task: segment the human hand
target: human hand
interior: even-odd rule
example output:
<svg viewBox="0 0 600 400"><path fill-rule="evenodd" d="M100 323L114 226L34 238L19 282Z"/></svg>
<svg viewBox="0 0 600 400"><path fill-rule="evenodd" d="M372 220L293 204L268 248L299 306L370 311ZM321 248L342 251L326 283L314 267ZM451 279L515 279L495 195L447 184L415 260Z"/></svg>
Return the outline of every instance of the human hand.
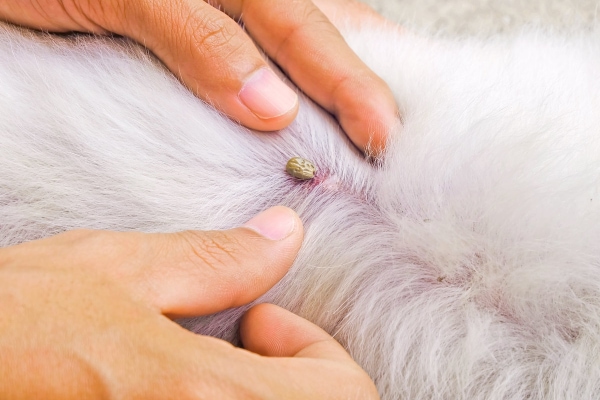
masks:
<svg viewBox="0 0 600 400"><path fill-rule="evenodd" d="M377 153L384 147L387 134L398 121L396 105L388 86L356 56L324 14L309 0L163 0L5 0L0 3L0 19L28 27L55 32L79 31L100 34L115 33L132 38L150 49L198 96L247 127L267 131L280 129L290 124L298 112L298 99L296 93L285 85L270 69L248 35L232 18L241 19L250 35L302 90L327 110L336 116L344 130L359 148ZM319 0L321 6L336 7L340 0Z"/></svg>
<svg viewBox="0 0 600 400"><path fill-rule="evenodd" d="M315 325L274 305L264 304L251 308L242 321L241 336L246 349L240 349L218 339L195 335L166 318L207 314L247 303L261 295L284 275L294 259L302 241L302 225L296 214L284 207L275 207L254 218L243 227L227 231L156 234L74 231L0 250L0 397L12 399L276 399L378 399L372 382L335 340Z"/></svg>

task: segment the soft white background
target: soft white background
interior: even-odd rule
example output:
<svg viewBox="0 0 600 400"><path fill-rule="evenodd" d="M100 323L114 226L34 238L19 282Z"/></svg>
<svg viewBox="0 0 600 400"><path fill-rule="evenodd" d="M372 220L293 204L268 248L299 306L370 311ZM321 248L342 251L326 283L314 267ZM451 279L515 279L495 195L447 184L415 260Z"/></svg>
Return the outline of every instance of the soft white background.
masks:
<svg viewBox="0 0 600 400"><path fill-rule="evenodd" d="M589 27L597 21L600 10L600 0L595 0L361 0L389 18L402 23L415 30L442 32L449 34L480 34L511 33L519 31L523 26L530 25L541 26L562 29L579 30Z"/></svg>

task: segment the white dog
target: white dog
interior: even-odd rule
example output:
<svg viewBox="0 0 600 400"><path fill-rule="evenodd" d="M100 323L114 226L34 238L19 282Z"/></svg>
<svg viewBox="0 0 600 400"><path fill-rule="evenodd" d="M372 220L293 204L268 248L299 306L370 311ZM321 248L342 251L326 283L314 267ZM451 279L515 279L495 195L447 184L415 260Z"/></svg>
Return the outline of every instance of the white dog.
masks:
<svg viewBox="0 0 600 400"><path fill-rule="evenodd" d="M255 133L237 125L198 100L145 51L123 40L86 37L53 38L0 25L0 245L5 246L75 228L156 231L227 228L237 225L270 206L280 204L296 209L305 223L306 235L303 248L291 272L261 300L277 303L320 325L342 343L376 382L383 399L591 399L600 397L600 35L594 32L573 36L532 33L509 39L479 41L432 39L366 29L345 34L352 47L392 86L403 116L404 128L394 135L382 167L373 167L355 150L330 116L304 98L299 116L289 128L277 133ZM181 322L194 331L235 340L237 320L244 310L232 310L212 317ZM285 174L285 162L294 155L310 159L318 169L315 180L302 182Z"/></svg>

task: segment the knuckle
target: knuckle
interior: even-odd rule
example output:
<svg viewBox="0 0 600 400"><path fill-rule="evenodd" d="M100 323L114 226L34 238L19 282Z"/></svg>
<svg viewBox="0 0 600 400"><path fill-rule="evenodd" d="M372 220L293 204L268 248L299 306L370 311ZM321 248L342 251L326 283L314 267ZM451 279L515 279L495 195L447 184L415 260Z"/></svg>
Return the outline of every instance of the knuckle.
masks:
<svg viewBox="0 0 600 400"><path fill-rule="evenodd" d="M200 262L210 269L215 271L222 275L223 266L238 265L243 264L244 256L248 251L247 246L234 236L226 232L214 231L210 232L190 231L186 231L179 234L186 245L185 252L190 260L195 263Z"/></svg>
<svg viewBox="0 0 600 400"><path fill-rule="evenodd" d="M324 24L329 27L330 26L329 21L326 16L322 13L320 9L313 4L312 1L301 1L302 5L302 11L303 11L301 15L304 21L309 21L314 22L320 24Z"/></svg>
<svg viewBox="0 0 600 400"><path fill-rule="evenodd" d="M215 52L224 53L227 57L232 51L236 51L242 46L237 40L239 32L236 25L234 25L233 21L229 21L225 15L220 15L216 13L207 13L199 10L187 16L184 23L183 34L191 38L190 44L195 50L199 50L206 54L211 55Z"/></svg>
<svg viewBox="0 0 600 400"><path fill-rule="evenodd" d="M336 30L327 17L310 1L300 0L295 0L289 9L293 9L293 13L286 12L287 17L282 33L278 39L279 43L273 57L276 59L291 51L296 51L299 42L304 42L306 38L318 32L325 37L338 35Z"/></svg>

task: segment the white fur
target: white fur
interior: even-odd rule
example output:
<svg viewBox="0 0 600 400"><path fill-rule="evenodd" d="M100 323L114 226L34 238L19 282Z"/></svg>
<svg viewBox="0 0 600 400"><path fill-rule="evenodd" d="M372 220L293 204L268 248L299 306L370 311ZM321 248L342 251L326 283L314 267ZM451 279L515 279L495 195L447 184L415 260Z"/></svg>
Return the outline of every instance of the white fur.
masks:
<svg viewBox="0 0 600 400"><path fill-rule="evenodd" d="M307 228L304 246L290 274L260 301L272 301L310 319L334 335L375 380L383 399L595 399L600 393L600 35L593 32L570 37L540 33L523 34L513 39L465 40L430 39L366 29L346 34L351 45L392 87L404 117L404 129L396 133L382 169L375 169L361 158L329 116L305 99L296 122L279 133L253 133L218 114L189 93L147 53L123 40L80 37L57 39L0 26L0 245L5 246L75 228L156 231L227 228L240 224L268 206L283 204L298 210ZM212 317L181 322L195 331L235 340L235 323L244 310L232 310ZM317 181L300 183L285 175L284 164L293 155L312 160L319 170Z"/></svg>

